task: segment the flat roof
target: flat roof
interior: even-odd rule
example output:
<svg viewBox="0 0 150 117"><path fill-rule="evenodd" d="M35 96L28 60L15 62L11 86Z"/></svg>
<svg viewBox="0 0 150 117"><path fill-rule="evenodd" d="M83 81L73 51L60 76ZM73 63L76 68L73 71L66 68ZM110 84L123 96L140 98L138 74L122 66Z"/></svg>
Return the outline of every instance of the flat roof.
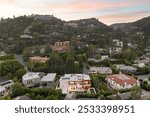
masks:
<svg viewBox="0 0 150 117"><path fill-rule="evenodd" d="M6 89L5 87L11 85L13 85L15 83L11 80L10 80L0 83L0 92L7 90Z"/></svg>
<svg viewBox="0 0 150 117"><path fill-rule="evenodd" d="M13 81L11 80L7 80L9 81L2 82L1 81L0 86L5 86L5 85L13 83Z"/></svg>
<svg viewBox="0 0 150 117"><path fill-rule="evenodd" d="M33 79L40 78L40 73L38 72L29 72L25 74L22 78L22 80L29 80Z"/></svg>
<svg viewBox="0 0 150 117"><path fill-rule="evenodd" d="M119 69L125 69L134 70L138 70L136 68L131 66L127 66L123 64L115 64L115 66Z"/></svg>
<svg viewBox="0 0 150 117"><path fill-rule="evenodd" d="M61 77L62 81L63 79L67 80L67 79L71 81L75 81L83 79L86 80L90 80L90 76L89 75L81 74L65 74L64 77Z"/></svg>
<svg viewBox="0 0 150 117"><path fill-rule="evenodd" d="M56 74L57 73L48 73L47 75L42 77L41 81L46 82L50 82L55 80Z"/></svg>
<svg viewBox="0 0 150 117"><path fill-rule="evenodd" d="M90 67L90 70L103 70L101 71L106 70L112 70L108 67Z"/></svg>

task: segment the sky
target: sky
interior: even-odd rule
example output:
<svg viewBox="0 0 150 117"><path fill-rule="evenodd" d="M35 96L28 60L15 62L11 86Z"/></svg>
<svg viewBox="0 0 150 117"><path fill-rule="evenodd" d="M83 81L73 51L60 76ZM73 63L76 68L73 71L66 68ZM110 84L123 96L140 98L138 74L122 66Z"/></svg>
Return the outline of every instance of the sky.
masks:
<svg viewBox="0 0 150 117"><path fill-rule="evenodd" d="M54 16L62 19L67 21L72 20L82 19L94 17L100 19L98 20L108 25L115 23L132 22L147 16L150 16L150 0L0 0L0 17L6 18L10 17L11 18L14 16L29 15L33 14L50 15L54 15Z"/></svg>

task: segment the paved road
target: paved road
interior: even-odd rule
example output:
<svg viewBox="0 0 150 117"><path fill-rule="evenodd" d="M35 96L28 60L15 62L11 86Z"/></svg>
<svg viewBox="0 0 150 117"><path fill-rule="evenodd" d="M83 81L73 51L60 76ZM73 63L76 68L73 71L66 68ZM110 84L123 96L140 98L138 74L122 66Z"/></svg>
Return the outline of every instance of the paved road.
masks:
<svg viewBox="0 0 150 117"><path fill-rule="evenodd" d="M142 89L142 93L141 98L143 100L150 99L150 91L147 91Z"/></svg>
<svg viewBox="0 0 150 117"><path fill-rule="evenodd" d="M83 74L89 75L88 74L89 70L86 68L86 63L83 63Z"/></svg>
<svg viewBox="0 0 150 117"><path fill-rule="evenodd" d="M18 54L16 54L16 58L24 67L27 72L28 72L28 70L23 59L22 55Z"/></svg>

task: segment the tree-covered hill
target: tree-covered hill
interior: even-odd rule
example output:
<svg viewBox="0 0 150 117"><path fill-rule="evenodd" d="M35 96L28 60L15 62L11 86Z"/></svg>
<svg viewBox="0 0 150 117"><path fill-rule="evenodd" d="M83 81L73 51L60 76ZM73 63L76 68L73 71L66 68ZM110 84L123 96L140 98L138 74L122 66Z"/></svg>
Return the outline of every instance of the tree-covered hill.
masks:
<svg viewBox="0 0 150 117"><path fill-rule="evenodd" d="M0 25L0 37L3 38L13 37L21 35L27 26L28 26L32 23L33 19L34 18L30 18L26 16L23 16L19 17L11 19L10 18L6 19L1 18Z"/></svg>

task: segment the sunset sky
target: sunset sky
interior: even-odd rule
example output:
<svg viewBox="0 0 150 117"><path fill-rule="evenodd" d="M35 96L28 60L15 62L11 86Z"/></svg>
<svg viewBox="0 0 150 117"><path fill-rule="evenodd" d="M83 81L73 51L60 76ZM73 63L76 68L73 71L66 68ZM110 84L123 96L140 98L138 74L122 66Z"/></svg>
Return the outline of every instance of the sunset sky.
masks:
<svg viewBox="0 0 150 117"><path fill-rule="evenodd" d="M52 14L57 17L67 21L72 20L88 18L94 17L99 19L101 21L109 25L115 23L126 22L133 21L137 20L146 16L150 16L150 0L0 0L0 17L6 18L9 17L24 15L39 14L43 14L43 15L47 14L52 15Z"/></svg>

